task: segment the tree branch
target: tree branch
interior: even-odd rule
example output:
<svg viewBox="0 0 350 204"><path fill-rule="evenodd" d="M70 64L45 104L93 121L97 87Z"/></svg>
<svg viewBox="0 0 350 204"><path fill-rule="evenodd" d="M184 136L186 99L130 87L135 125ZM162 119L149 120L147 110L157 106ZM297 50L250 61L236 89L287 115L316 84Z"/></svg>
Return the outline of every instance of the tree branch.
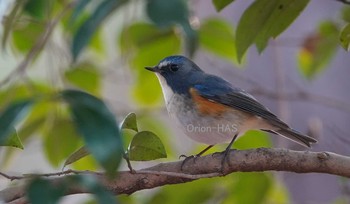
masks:
<svg viewBox="0 0 350 204"><path fill-rule="evenodd" d="M231 151L223 172L221 172L221 163L223 155L218 153L188 160L181 171L182 161L162 163L152 167L136 171L136 173L131 173L127 171L120 171L117 178L110 180L103 174L96 172L80 172L72 171L67 173L77 173L94 175L108 190L115 194L130 194L145 189L149 189L170 184L175 184L184 183L203 178L222 176L235 172L285 171L299 173L326 173L350 178L350 157L340 155L333 153L323 152L296 151L284 149L280 149L258 148L259 149L241 150L233 150ZM22 203L25 196L25 184L19 186L11 187L0 191L0 199L9 202L17 203L16 200ZM89 193L85 189L77 187L72 187L67 194ZM67 175L59 177L52 178L49 180L55 184L62 183ZM59 175L58 173L48 174L49 175Z"/></svg>

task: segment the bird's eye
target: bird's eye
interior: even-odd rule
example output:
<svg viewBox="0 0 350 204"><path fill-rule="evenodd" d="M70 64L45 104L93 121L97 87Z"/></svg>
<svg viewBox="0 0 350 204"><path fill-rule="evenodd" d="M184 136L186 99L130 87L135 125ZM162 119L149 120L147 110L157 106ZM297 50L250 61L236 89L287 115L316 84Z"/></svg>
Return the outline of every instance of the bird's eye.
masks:
<svg viewBox="0 0 350 204"><path fill-rule="evenodd" d="M175 64L170 64L170 70L174 72L176 72L179 68L179 66Z"/></svg>

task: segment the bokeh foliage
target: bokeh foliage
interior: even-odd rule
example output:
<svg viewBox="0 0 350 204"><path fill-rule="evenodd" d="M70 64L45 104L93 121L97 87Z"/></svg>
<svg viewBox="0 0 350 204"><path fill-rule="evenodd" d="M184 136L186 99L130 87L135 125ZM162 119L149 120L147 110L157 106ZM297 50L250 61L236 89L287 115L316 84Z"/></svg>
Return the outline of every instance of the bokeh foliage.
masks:
<svg viewBox="0 0 350 204"><path fill-rule="evenodd" d="M29 140L34 138L42 141L43 153L54 169L71 164L73 169L87 170L104 169L110 176L114 175L119 166L122 157L135 161L144 161L177 156L169 139L171 133L163 123L142 108L154 108L162 104L162 95L158 81L152 73L145 72L143 67L155 65L158 61L166 56L183 53L192 58L198 50L207 52L237 66L252 45L256 46L259 52L263 52L271 38L276 38L292 24L308 4L309 0L256 0L244 11L235 29L233 25L222 17L212 17L198 20L191 12L190 2L182 0L148 0L144 2L128 0L17 0L3 20L2 51L12 52L18 60L32 58L33 62L24 65L35 68L39 60L50 55L50 35L58 36L60 44L67 47L70 63L55 76L60 83L49 83L33 77L28 78L22 68L15 71L16 75L0 84L0 148L3 153L1 167L9 166L14 153L22 154L16 148L24 149ZM236 173L224 178L207 179L175 186L166 186L150 193L141 203L208 203L212 202L229 203L288 203L288 195L284 187L270 173ZM316 26L313 33L306 37L296 57L299 63L300 74L307 80L312 80L327 67L340 46L349 52L350 32L350 8L345 8L340 14L339 21L328 21ZM134 81L129 100L141 109L132 110L121 123L117 123L116 118L122 119L124 115L115 115L102 98L104 74L103 65L107 49L112 44L118 49L118 63L126 62ZM28 187L29 200L35 203L56 203L64 193L64 186L52 186L44 179L32 179ZM96 197L98 202L105 203L118 202L92 178L77 176L68 179L66 185L74 184L86 186ZM235 148L246 148L271 147L271 141L265 133L251 131L234 143ZM112 28L106 28L106 21L119 22L129 14L130 7L143 7L143 18L123 23L112 43L105 39L105 32L111 32ZM213 0L212 3L218 12L230 5L234 6L234 0ZM121 203L140 203L137 197L119 196ZM216 150L223 150L220 145Z"/></svg>

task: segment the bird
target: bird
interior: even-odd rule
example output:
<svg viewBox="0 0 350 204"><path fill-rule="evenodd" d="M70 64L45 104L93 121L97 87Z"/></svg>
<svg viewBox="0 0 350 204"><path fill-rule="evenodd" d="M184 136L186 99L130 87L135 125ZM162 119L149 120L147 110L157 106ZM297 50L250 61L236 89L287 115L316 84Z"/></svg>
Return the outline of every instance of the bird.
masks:
<svg viewBox="0 0 350 204"><path fill-rule="evenodd" d="M229 143L224 152L223 164L235 140L249 130L259 130L279 135L291 140L301 145L309 147L318 141L313 138L301 133L293 129L287 124L280 119L251 95L242 89L234 86L232 84L220 77L206 73L196 64L185 56L179 55L165 57L156 66L146 67L144 68L155 73L160 83L169 116L174 119L175 123L182 129L187 136L197 142L209 145L205 149L198 153L195 157L199 157L216 144Z"/></svg>

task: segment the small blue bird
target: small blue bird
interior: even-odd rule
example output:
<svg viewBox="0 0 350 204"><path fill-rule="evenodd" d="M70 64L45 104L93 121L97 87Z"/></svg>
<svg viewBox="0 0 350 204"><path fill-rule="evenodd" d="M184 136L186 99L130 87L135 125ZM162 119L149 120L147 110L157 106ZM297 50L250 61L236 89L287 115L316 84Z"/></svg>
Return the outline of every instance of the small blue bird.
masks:
<svg viewBox="0 0 350 204"><path fill-rule="evenodd" d="M144 67L150 71L155 72L160 82L168 111L170 116L175 119L176 123L185 131L185 134L195 141L209 145L209 146L195 156L199 156L216 144L223 143L229 143L224 153L224 161L236 138L242 135L249 130L261 130L283 136L299 144L310 147L311 143L316 143L316 140L291 128L261 104L252 96L243 90L235 87L220 77L208 74L203 71L193 62L189 59L183 56L169 56L159 62L159 64L153 67Z"/></svg>

